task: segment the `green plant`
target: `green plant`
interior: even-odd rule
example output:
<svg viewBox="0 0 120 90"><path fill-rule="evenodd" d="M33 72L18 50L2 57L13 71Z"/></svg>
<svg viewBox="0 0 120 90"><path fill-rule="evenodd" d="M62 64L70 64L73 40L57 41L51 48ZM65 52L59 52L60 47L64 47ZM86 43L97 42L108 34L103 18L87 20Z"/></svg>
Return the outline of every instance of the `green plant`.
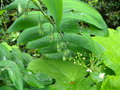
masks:
<svg viewBox="0 0 120 90"><path fill-rule="evenodd" d="M41 72L53 77L57 80L57 83L55 85L51 86L50 85L50 90L55 90L53 89L59 90L60 89L66 90L64 89L73 90L89 90L87 89L94 90L92 89L99 90L118 90L120 89L119 84L119 74L120 76L119 70L119 66L120 66L119 62L120 56L119 54L120 50L119 45L120 47L120 43L118 42L120 34L119 27L118 30L109 29L110 35L109 37L98 37L100 36L93 37L93 39L103 45L105 50L101 51L103 52L100 60L91 56L90 60L91 60L89 64L91 65L89 66L87 66L83 63L88 59L83 59L82 55L80 54L78 54L77 59L75 56L75 60L74 65L72 61L50 60L40 60L40 59L33 61L29 64L28 68L36 73L39 72ZM45 69L47 70L44 70ZM60 78L61 77L63 78Z"/></svg>
<svg viewBox="0 0 120 90"><path fill-rule="evenodd" d="M16 32L22 30L22 32L19 37L17 41L18 44L27 44L28 49L36 49L43 55L42 59L35 60L30 63L28 67L28 69L32 70L35 74L39 72L40 73L45 74L53 78L55 78L56 82L55 84L49 86L49 90L89 90L87 89L94 90L101 90L99 89L105 90L106 86L108 82L106 78L110 75L115 75L116 73L115 69L112 68L106 64L101 56L102 55L106 56L104 50L105 48L98 43L98 42L93 40L91 36L95 35L100 36L108 36L109 34L107 27L107 26L101 16L94 8L83 2L76 0L40 0L42 1L36 0L31 0L33 1L25 0L24 2L16 0L13 2L4 8L4 9L8 10L17 8L18 7L20 15L20 17L9 27L8 31L11 32ZM28 81L30 81L28 84L32 85L30 79L27 78L33 78L28 75L26 77ZM44 85L43 83L43 88L40 83L41 89L42 87L43 89ZM40 11L33 11L36 9ZM22 12L23 13L25 14L21 16ZM112 73L110 73L106 71L110 71ZM106 62L108 59L105 58ZM32 7L34 10L31 10ZM20 64L21 68L22 64ZM39 86L39 84L36 85ZM92 14L94 13L95 15Z"/></svg>
<svg viewBox="0 0 120 90"><path fill-rule="evenodd" d="M119 79L120 71L119 73L120 61L120 49L119 45L120 47L120 42L117 41L119 41L120 33L119 26L118 29L116 31L112 29L109 29L110 34L109 37L95 37L94 40L95 40L104 46L106 50L105 49L104 54L102 58L103 58L103 61L105 65L113 70L115 74L113 75L115 76L108 76L105 81L104 81L102 85L101 90L107 90L105 89L110 90L118 90L120 89L119 84Z"/></svg>
<svg viewBox="0 0 120 90"><path fill-rule="evenodd" d="M0 84L0 88L1 90L5 90L7 88L13 90L15 89L22 90L26 88L27 89L42 88L46 87L47 88L46 86L52 83L54 81L51 78L46 76L46 75L39 73L35 74L30 71L25 67L27 67L29 62L33 60L33 59L30 55L26 53L22 53L16 46L11 47L5 43L0 43L0 82L1 80Z"/></svg>
<svg viewBox="0 0 120 90"><path fill-rule="evenodd" d="M119 7L120 9L120 4L119 0L83 0L81 1L85 1L96 8L101 14L106 22L106 24L107 24L109 28L113 28L116 29L119 25L120 27L120 22L119 24L120 18L120 14Z"/></svg>
<svg viewBox="0 0 120 90"><path fill-rule="evenodd" d="M29 4L27 8L34 8L39 10L42 12L36 11L31 11L27 13L29 14L25 14L21 16L12 24L8 30L10 32L14 32L22 30L24 30L19 37L17 42L20 43L28 43L27 47L31 49L36 49L40 51L40 53L45 54L47 57L52 58L57 58L61 59L65 56L69 56L70 57L74 56L74 53L79 52L83 53L90 52L94 53L98 52L98 49L96 49L98 44L93 44L96 43L91 38L89 35L94 35L107 36L108 34L107 26L106 25L99 13L96 10L85 3L80 1L74 0L65 0L55 1L47 0L49 1L44 0L41 2L43 2L42 6L37 0L33 2L28 0L27 0L24 2L19 2L16 0L4 8L5 9L12 9L17 8L18 3L19 4L22 5L23 9L23 13L26 9L25 8L28 2L29 2ZM42 7L44 3L48 9L48 10L42 10ZM97 15L93 15L90 11L95 14ZM68 52L67 55L65 55L66 51ZM49 12L51 13L48 13L48 11L49 9ZM77 5L77 6L75 5L76 3ZM50 17L51 15L52 17L52 18ZM55 7L52 6L54 5Z"/></svg>

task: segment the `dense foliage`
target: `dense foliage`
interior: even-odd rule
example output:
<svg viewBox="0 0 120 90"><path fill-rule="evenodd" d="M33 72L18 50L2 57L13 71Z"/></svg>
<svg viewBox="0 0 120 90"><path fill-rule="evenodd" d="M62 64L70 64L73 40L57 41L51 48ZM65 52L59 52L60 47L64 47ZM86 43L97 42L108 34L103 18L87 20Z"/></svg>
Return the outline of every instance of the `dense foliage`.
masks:
<svg viewBox="0 0 120 90"><path fill-rule="evenodd" d="M100 12L107 24L109 28L113 28L116 29L119 25L120 27L120 22L119 24L120 20L120 0L83 0L81 1L86 1L87 2L93 6Z"/></svg>
<svg viewBox="0 0 120 90"><path fill-rule="evenodd" d="M120 90L119 82L120 76L119 78L120 73L119 69L120 63L119 64L120 58L120 47L119 49L120 44L119 40L120 34L120 26L115 30L108 28L105 22L99 12L94 8L88 4L83 2L79 0L18 0L10 1L4 0L6 1L2 1L2 10L0 11L1 19L0 30L1 34L0 47L0 89L5 90L5 89L14 90L75 90ZM14 14L11 19L10 13ZM89 1L90 4L93 4L93 1ZM31 49L35 54L31 53L30 51ZM10 18L7 20L4 18ZM4 5L7 3L8 5Z"/></svg>

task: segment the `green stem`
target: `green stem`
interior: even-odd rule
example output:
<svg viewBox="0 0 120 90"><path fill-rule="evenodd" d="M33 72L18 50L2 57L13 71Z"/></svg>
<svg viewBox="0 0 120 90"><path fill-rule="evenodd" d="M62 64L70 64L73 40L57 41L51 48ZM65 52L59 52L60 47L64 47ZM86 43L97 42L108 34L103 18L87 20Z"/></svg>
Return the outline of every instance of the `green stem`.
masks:
<svg viewBox="0 0 120 90"><path fill-rule="evenodd" d="M41 5L40 5L39 1L35 0L32 0L34 3L38 8L41 12L50 22L53 26L54 27L56 27L54 23L48 15L46 15L46 13L41 9Z"/></svg>

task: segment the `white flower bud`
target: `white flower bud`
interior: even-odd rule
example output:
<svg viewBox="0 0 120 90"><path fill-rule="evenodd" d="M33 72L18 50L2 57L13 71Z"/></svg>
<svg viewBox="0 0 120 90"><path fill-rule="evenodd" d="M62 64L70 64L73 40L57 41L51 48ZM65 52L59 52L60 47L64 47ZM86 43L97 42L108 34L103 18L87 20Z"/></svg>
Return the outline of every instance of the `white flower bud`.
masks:
<svg viewBox="0 0 120 90"><path fill-rule="evenodd" d="M99 76L99 78L103 79L105 77L105 73L100 73Z"/></svg>
<svg viewBox="0 0 120 90"><path fill-rule="evenodd" d="M91 69L90 71L89 67L86 71L91 73L92 71Z"/></svg>

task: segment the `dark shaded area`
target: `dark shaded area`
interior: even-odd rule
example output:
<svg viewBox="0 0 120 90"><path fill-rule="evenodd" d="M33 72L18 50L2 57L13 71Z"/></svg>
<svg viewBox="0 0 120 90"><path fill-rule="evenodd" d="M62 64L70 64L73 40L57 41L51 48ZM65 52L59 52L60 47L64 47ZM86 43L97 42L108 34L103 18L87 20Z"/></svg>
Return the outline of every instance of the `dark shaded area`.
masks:
<svg viewBox="0 0 120 90"><path fill-rule="evenodd" d="M84 1L90 4L98 10L103 17L109 28L111 28L116 29L119 25L120 27L120 0L97 0L99 1L95 0L82 0L80 1Z"/></svg>

